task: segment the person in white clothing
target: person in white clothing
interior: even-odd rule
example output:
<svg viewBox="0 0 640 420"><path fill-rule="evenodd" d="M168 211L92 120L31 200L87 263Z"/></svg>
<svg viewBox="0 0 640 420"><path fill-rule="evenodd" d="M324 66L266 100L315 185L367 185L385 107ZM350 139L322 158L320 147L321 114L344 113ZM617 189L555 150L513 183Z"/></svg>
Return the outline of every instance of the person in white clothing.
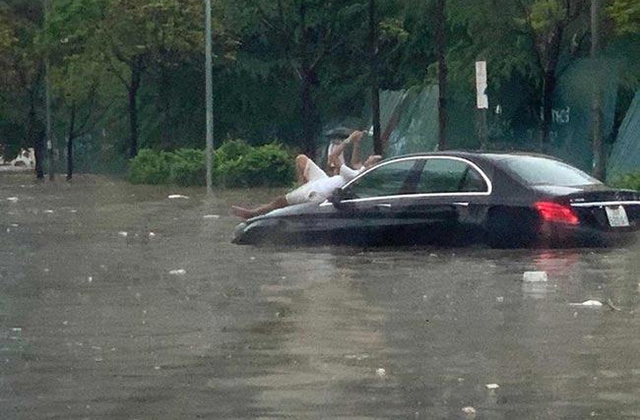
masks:
<svg viewBox="0 0 640 420"><path fill-rule="evenodd" d="M329 160L340 169L337 175L329 176L308 157L301 154L296 157L296 169L298 180L302 185L285 195L277 197L269 203L250 209L232 205L231 213L243 219L249 219L269 212L273 210L291 205L309 202L321 202L328 198L334 190L341 187L364 170L374 165L381 159L381 155L370 155L363 164L359 158L359 143L365 134L361 131L354 131L349 137L332 149ZM353 169L339 161L346 146L353 143L353 149L351 162Z"/></svg>

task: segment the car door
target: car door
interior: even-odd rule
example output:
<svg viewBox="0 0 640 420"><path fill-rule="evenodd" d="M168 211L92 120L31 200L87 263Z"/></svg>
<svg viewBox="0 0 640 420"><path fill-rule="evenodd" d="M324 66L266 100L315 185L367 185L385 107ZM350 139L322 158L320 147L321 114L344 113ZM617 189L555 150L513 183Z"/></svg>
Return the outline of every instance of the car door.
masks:
<svg viewBox="0 0 640 420"><path fill-rule="evenodd" d="M470 163L460 159L439 156L437 157L413 157L401 158L384 163L344 187L338 213L343 226L348 227L347 236L369 243L393 244L391 243L418 244L445 241L459 230L459 226L471 207L469 201L460 201L469 193L486 192L487 183L476 168L471 167Z"/></svg>

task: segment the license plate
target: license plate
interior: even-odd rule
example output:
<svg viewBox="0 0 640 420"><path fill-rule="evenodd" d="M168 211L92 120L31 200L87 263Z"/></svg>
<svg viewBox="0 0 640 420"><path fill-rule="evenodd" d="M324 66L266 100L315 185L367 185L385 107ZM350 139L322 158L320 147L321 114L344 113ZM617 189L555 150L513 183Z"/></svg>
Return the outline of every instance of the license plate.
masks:
<svg viewBox="0 0 640 420"><path fill-rule="evenodd" d="M623 206L619 205L620 206L609 206L605 207L605 209L609 223L611 227L625 227L630 225L626 212Z"/></svg>

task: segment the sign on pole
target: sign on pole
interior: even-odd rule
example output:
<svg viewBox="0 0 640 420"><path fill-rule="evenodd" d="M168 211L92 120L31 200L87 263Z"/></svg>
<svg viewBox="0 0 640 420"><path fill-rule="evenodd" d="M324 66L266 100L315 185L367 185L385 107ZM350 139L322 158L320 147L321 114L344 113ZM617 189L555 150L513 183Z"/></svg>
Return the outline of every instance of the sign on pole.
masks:
<svg viewBox="0 0 640 420"><path fill-rule="evenodd" d="M486 93L487 83L487 72L486 61L478 61L475 63L476 73L476 80L477 102L477 109L489 109L489 104L488 97Z"/></svg>

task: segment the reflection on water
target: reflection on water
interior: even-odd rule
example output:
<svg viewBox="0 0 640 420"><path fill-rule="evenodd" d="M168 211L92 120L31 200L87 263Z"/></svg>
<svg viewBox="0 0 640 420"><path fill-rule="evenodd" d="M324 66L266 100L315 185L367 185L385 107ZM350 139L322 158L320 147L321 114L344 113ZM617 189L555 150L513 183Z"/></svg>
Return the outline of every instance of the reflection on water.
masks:
<svg viewBox="0 0 640 420"><path fill-rule="evenodd" d="M536 250L442 249L272 248L238 247L228 242L236 220L226 214L228 205L246 199L247 191L219 192L207 199L202 190L127 185L118 181L80 176L72 185L64 182L36 184L24 175L0 176L0 410L5 418L308 418L531 419L640 418L640 367L638 249L602 250ZM547 281L524 282L524 272L545 272ZM612 304L599 307L572 306L589 299ZM251 199L261 202L274 191L251 191Z"/></svg>

